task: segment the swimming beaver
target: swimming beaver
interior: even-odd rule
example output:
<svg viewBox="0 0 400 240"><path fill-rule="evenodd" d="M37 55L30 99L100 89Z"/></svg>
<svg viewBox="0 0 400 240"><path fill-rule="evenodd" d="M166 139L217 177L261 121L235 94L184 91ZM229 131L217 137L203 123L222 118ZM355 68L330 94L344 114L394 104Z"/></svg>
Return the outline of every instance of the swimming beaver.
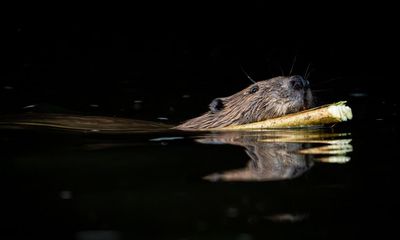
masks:
<svg viewBox="0 0 400 240"><path fill-rule="evenodd" d="M240 91L228 97L214 99L209 106L210 110L201 116L191 119L178 126L172 128L180 130L192 130L216 128L255 122L284 115L306 109L311 107L313 99L309 86L309 82L300 76L280 76L267 80L259 81ZM3 116L0 122L0 126L5 126L48 127L68 130L118 133L141 132L150 132L168 130L171 126L159 123L111 117L51 114L30 114L21 116L8 118Z"/></svg>
<svg viewBox="0 0 400 240"><path fill-rule="evenodd" d="M282 116L291 113L310 108L312 105L313 99L308 80L303 79L301 76L296 75L287 77L281 76L262 81L257 82L242 90L228 97L214 99L209 106L210 110L201 116L191 119L174 128L183 130L200 129L205 129L244 124Z"/></svg>

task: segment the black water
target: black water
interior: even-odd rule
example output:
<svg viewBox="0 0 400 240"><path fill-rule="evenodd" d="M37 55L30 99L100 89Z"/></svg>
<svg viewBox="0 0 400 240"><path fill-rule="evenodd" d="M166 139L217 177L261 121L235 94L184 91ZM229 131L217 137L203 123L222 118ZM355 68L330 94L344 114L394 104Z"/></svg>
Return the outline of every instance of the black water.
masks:
<svg viewBox="0 0 400 240"><path fill-rule="evenodd" d="M50 130L3 130L1 135L2 217L5 221L0 234L10 237L34 236L39 238L72 239L129 239L133 238L194 239L261 239L267 237L282 239L293 238L332 239L343 236L355 238L361 235L374 234L381 237L393 232L392 225L396 218L397 202L397 169L399 156L397 142L393 141L399 133L397 128L376 124L360 127L352 126L316 130L319 135L313 139L350 139L350 150L338 156L348 156L344 162L323 162L313 158L326 155L297 155L298 150L325 145L313 143L302 143L279 140L280 134L288 135L281 131L270 133L240 133L226 136L220 133L184 134L180 133L109 135L85 133L69 133ZM253 169L249 177L221 178L225 172L247 169ZM316 134L309 130L294 130L289 136ZM323 134L342 133L334 137ZM260 143L260 139L273 141Z"/></svg>
<svg viewBox="0 0 400 240"><path fill-rule="evenodd" d="M229 95L250 84L238 66L242 65L254 79L259 80L289 72L295 55L297 59L292 74L303 74L310 62L312 71L309 79L319 103L347 100L355 116L351 123L319 130L314 140L351 140L341 158L331 163L317 159L327 155L299 154L301 150L327 145L309 141L310 130L290 132L291 136L301 136L298 141L280 140L279 136L288 132L223 135L216 133L182 133L178 132L114 134L79 133L41 128L20 129L0 128L1 219L0 236L5 239L29 238L48 239L280 239L327 239L373 237L386 238L397 233L399 137L398 112L397 64L392 60L398 51L397 39L389 21L384 24L365 19L359 23L330 23L321 28L315 24L296 27L296 20L286 26L276 26L276 19L263 20L263 29L250 25L244 27L219 25L209 29L193 24L189 29L182 25L157 22L149 27L134 19L107 21L37 21L21 19L7 25L3 32L7 44L2 45L0 104L2 114L41 113L71 113L125 117L170 123L176 123L205 111L213 98ZM328 156L339 155L331 152Z"/></svg>

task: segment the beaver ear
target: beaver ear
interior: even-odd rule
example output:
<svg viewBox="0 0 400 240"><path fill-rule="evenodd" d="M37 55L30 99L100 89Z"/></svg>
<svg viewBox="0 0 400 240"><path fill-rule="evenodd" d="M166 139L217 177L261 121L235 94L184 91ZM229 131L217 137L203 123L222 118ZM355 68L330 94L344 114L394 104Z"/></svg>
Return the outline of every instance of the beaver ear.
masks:
<svg viewBox="0 0 400 240"><path fill-rule="evenodd" d="M213 100L209 105L209 107L212 113L215 113L223 109L224 107L224 103L222 99L221 98L217 98Z"/></svg>

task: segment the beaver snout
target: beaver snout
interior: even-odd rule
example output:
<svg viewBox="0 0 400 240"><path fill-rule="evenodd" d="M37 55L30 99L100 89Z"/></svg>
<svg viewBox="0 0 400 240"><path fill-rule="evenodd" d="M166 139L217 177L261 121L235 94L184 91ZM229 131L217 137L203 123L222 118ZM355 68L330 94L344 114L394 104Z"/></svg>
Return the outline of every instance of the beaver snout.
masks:
<svg viewBox="0 0 400 240"><path fill-rule="evenodd" d="M308 80L306 80L302 77L298 75L295 75L290 77L290 85L291 85L293 89L298 90L305 89L309 88L309 84Z"/></svg>

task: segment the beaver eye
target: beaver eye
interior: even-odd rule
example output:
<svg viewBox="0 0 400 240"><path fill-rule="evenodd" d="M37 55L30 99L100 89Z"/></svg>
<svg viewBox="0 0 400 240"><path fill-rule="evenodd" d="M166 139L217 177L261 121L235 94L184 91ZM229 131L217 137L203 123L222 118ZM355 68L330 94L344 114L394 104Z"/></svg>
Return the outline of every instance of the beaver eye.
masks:
<svg viewBox="0 0 400 240"><path fill-rule="evenodd" d="M257 85L252 87L251 88L249 92L252 94L255 93L259 90L259 88Z"/></svg>

